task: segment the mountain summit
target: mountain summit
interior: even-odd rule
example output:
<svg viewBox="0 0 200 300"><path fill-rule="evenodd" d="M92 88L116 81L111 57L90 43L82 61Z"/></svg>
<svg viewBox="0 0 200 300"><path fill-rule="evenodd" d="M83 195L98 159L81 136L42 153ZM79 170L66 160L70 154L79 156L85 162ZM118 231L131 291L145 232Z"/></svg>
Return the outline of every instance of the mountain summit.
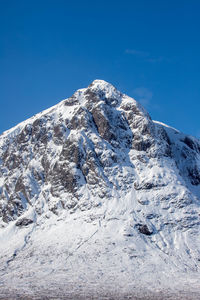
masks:
<svg viewBox="0 0 200 300"><path fill-rule="evenodd" d="M95 80L86 88L78 90L69 98L23 122L2 134L0 139L0 254L1 260L0 287L30 296L36 294L45 297L51 292L53 297L64 296L85 299L84 295L93 299L101 299L102 295L115 295L115 300L126 295L150 296L161 291L166 295L182 293L182 298L192 292L195 298L199 289L200 239L200 141L164 124L152 120L148 113L138 102L117 90L113 85L102 80Z"/></svg>

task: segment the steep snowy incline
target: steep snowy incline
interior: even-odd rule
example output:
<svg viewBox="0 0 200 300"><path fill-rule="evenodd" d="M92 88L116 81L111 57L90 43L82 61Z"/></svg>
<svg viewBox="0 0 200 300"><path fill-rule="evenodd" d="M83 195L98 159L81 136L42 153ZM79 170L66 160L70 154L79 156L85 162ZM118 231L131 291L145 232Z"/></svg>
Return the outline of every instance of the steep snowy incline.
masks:
<svg viewBox="0 0 200 300"><path fill-rule="evenodd" d="M95 80L90 86L75 92L73 96L21 123L0 135L0 238L1 278L0 285L13 289L13 283L18 291L23 291L29 295L36 292L46 294L48 289L58 297L59 290L66 293L66 284L70 289L69 293L83 295L87 292L94 297L93 292L109 292L113 295L115 287L122 296L133 291L140 296L141 289L147 289L148 296L162 290L168 293L187 292L193 291L196 297L199 287L200 239L200 141L159 122L153 121L141 105L103 80Z"/></svg>

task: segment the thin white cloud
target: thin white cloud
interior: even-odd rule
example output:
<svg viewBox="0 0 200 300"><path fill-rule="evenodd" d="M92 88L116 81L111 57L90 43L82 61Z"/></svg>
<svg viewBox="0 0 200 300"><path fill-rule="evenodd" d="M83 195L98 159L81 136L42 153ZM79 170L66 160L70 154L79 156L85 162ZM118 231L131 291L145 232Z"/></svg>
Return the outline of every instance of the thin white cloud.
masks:
<svg viewBox="0 0 200 300"><path fill-rule="evenodd" d="M145 60L148 62L153 63L157 63L165 61L165 62L169 62L172 61L168 58L161 56L159 57L150 57Z"/></svg>
<svg viewBox="0 0 200 300"><path fill-rule="evenodd" d="M155 58L154 56L154 58L152 57L145 60L152 63L162 62L162 61L166 59L163 57L159 57Z"/></svg>
<svg viewBox="0 0 200 300"><path fill-rule="evenodd" d="M137 101L141 103L143 106L147 107L150 103L151 100L153 96L152 90L151 92L148 88L142 87L138 87L133 90L133 95Z"/></svg>
<svg viewBox="0 0 200 300"><path fill-rule="evenodd" d="M133 49L126 49L125 52L127 54L133 55L137 57L143 58L146 62L153 63L157 63L165 61L169 62L170 61L169 59L162 56L157 57L151 56L149 52L142 51Z"/></svg>
<svg viewBox="0 0 200 300"><path fill-rule="evenodd" d="M127 54L129 54L142 57L148 57L149 55L149 53L144 51L141 51L133 49L126 49L125 52Z"/></svg>

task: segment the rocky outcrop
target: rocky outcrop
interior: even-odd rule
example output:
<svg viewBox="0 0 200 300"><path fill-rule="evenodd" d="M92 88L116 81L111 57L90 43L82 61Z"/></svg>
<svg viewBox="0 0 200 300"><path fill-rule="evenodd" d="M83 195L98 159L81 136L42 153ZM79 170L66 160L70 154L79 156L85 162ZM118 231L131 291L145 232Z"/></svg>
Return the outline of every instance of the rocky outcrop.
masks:
<svg viewBox="0 0 200 300"><path fill-rule="evenodd" d="M151 235L153 232L150 230L149 229L147 225L145 224L136 224L136 228L137 228L139 232L145 235Z"/></svg>
<svg viewBox="0 0 200 300"><path fill-rule="evenodd" d="M25 218L21 218L20 220L19 218L15 225L18 227L28 226L29 225L33 223L33 220L31 219Z"/></svg>

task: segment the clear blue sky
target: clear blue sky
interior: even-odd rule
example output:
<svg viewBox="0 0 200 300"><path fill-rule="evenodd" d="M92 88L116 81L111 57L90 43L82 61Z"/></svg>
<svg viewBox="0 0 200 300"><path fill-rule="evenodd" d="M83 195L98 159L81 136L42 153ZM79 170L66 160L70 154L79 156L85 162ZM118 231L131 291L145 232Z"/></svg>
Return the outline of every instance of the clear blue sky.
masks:
<svg viewBox="0 0 200 300"><path fill-rule="evenodd" d="M76 89L88 86L93 79L103 79L114 84L117 88L140 101L150 113L152 118L166 123L188 134L200 136L200 122L199 118L200 106L200 1L196 0L129 0L86 1L80 0L73 1L63 0L14 0L0 0L0 132L6 130L36 113L53 105L72 94Z"/></svg>

